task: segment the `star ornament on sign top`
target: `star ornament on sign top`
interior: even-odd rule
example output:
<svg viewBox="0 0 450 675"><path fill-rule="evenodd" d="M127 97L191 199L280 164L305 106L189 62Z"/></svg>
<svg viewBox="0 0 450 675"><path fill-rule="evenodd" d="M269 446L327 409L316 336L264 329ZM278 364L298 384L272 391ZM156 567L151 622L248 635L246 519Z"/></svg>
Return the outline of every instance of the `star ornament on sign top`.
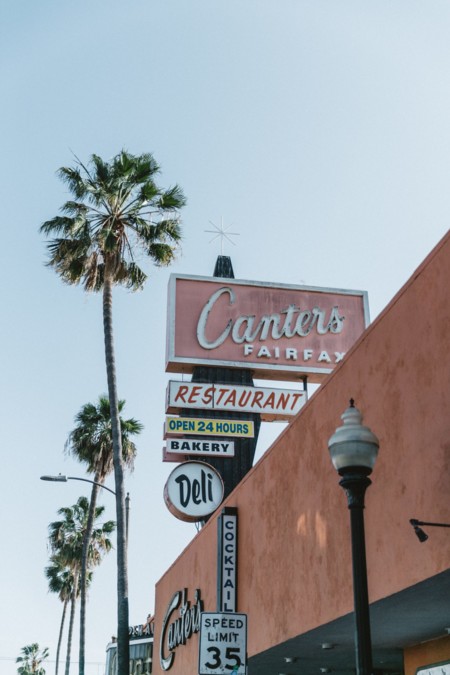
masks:
<svg viewBox="0 0 450 675"><path fill-rule="evenodd" d="M220 227L211 221L209 221L211 225L216 229L212 230L205 230L205 232L212 233L215 235L210 241L209 243L211 243L220 237L221 251L221 255L223 255L224 240L226 240L233 245L236 245L230 237L233 236L239 236L239 233L229 231L232 225L224 228L223 222L223 218L222 216Z"/></svg>

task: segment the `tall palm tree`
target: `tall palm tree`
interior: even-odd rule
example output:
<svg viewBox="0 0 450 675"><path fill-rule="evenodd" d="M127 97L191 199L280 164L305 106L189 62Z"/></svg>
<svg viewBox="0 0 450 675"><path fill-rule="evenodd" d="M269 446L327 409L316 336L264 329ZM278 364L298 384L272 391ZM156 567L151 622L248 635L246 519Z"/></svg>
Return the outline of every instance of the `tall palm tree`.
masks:
<svg viewBox="0 0 450 675"><path fill-rule="evenodd" d="M50 559L50 563L45 569L45 574L48 580L49 591L58 595L58 597L63 604L63 609L59 632L56 656L55 665L55 675L58 675L60 655L62 640L67 608L72 596L73 584L73 575L69 565L65 564L58 555L52 555ZM92 579L92 573L88 572L86 576L86 586L89 586Z"/></svg>
<svg viewBox="0 0 450 675"><path fill-rule="evenodd" d="M133 290L142 289L147 276L135 261L136 254L143 254L157 265L170 265L181 237L179 222L179 209L186 203L181 189L177 185L164 191L155 184L155 177L161 170L151 154L133 155L123 150L108 163L94 154L87 166L77 159L75 167L61 167L59 177L67 184L74 199L66 202L61 209L63 214L43 223L40 230L45 234L55 237L48 242L49 263L68 284L83 284L87 291L103 291L103 318L105 345L105 355L113 438L117 531L117 600L118 675L127 675L129 667L128 616L128 577L127 564L124 479L114 349L112 313L112 290L114 285L122 285Z"/></svg>
<svg viewBox="0 0 450 675"><path fill-rule="evenodd" d="M24 646L21 650L21 656L16 658L16 663L21 663L22 665L18 667L17 671L19 675L45 675L46 672L44 668L41 664L48 658L48 648L46 648L41 651L37 642L30 645Z"/></svg>
<svg viewBox="0 0 450 675"><path fill-rule="evenodd" d="M55 667L55 675L58 675L60 652L67 607L72 596L73 584L73 575L69 566L62 562L58 555L52 555L50 561L50 565L45 568L45 574L48 580L49 585L49 589L52 593L56 593L63 604L63 609L58 639Z"/></svg>
<svg viewBox="0 0 450 675"><path fill-rule="evenodd" d="M64 516L62 520L52 522L49 526L49 542L52 553L57 555L59 560L70 568L73 578L67 647L65 675L69 675L72 638L76 600L78 596L84 535L86 531L89 511L89 500L85 497L80 497L75 505L68 507L63 507L58 510L58 514ZM88 550L88 566L91 568L100 564L103 555L109 551L112 545L109 536L114 530L116 524L112 521L108 521L93 529ZM95 508L94 522L103 514L104 507L100 506Z"/></svg>
<svg viewBox="0 0 450 675"><path fill-rule="evenodd" d="M113 471L113 451L110 408L109 399L105 396L100 396L97 404L88 403L82 406L75 419L76 425L69 435L65 448L68 453L87 465L87 472L93 475L93 481L87 525L84 538L82 555L80 579L80 633L79 656L79 675L84 675L86 622L86 586L88 542L91 536L98 493L106 478ZM123 461L128 468L133 469L136 447L130 437L141 432L143 425L133 418L124 420L120 416L120 421ZM125 400L118 400L119 415L125 406Z"/></svg>

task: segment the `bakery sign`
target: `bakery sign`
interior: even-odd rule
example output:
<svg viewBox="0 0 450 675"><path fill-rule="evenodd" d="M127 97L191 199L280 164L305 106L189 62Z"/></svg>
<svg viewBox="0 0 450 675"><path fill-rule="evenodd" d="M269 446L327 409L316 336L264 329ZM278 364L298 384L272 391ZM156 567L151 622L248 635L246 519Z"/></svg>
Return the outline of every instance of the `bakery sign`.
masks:
<svg viewBox="0 0 450 675"><path fill-rule="evenodd" d="M299 375L307 375L310 382L319 382L334 369L365 329L369 321L367 293L362 291L297 286L240 280L182 275L171 275L169 285L168 320L166 362L166 371L188 373L197 365L203 365L251 369L257 378L280 379L293 379Z"/></svg>

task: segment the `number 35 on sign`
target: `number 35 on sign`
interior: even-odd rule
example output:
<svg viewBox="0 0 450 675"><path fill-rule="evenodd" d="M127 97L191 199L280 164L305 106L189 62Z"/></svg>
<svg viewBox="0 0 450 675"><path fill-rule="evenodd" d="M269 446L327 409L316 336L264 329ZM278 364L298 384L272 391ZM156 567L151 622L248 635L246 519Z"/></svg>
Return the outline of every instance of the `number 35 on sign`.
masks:
<svg viewBox="0 0 450 675"><path fill-rule="evenodd" d="M199 650L199 675L246 675L247 671L246 665L247 641L247 615L235 613L214 613L202 612L201 619Z"/></svg>

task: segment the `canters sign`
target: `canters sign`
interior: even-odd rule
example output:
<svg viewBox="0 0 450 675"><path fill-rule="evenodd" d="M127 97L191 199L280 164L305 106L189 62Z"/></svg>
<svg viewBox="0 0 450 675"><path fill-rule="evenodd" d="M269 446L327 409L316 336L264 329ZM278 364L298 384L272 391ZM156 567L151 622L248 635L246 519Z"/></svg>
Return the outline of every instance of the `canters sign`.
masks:
<svg viewBox="0 0 450 675"><path fill-rule="evenodd" d="M183 275L171 275L169 286L168 332L166 370L170 372L192 372L195 365L206 365L252 369L259 378L292 379L294 374L306 374L311 382L319 382L344 358L345 354L364 330L368 322L368 310L367 293L363 291L339 290Z"/></svg>
<svg viewBox="0 0 450 675"><path fill-rule="evenodd" d="M162 624L160 640L160 663L162 670L166 671L171 668L175 659L177 646L185 645L194 633L198 633L200 629L201 617L203 609L203 603L201 596L200 589L196 589L194 604L187 600L187 590L186 588L181 591L176 591L172 597L167 608ZM172 620L172 614L179 608L179 617Z"/></svg>

